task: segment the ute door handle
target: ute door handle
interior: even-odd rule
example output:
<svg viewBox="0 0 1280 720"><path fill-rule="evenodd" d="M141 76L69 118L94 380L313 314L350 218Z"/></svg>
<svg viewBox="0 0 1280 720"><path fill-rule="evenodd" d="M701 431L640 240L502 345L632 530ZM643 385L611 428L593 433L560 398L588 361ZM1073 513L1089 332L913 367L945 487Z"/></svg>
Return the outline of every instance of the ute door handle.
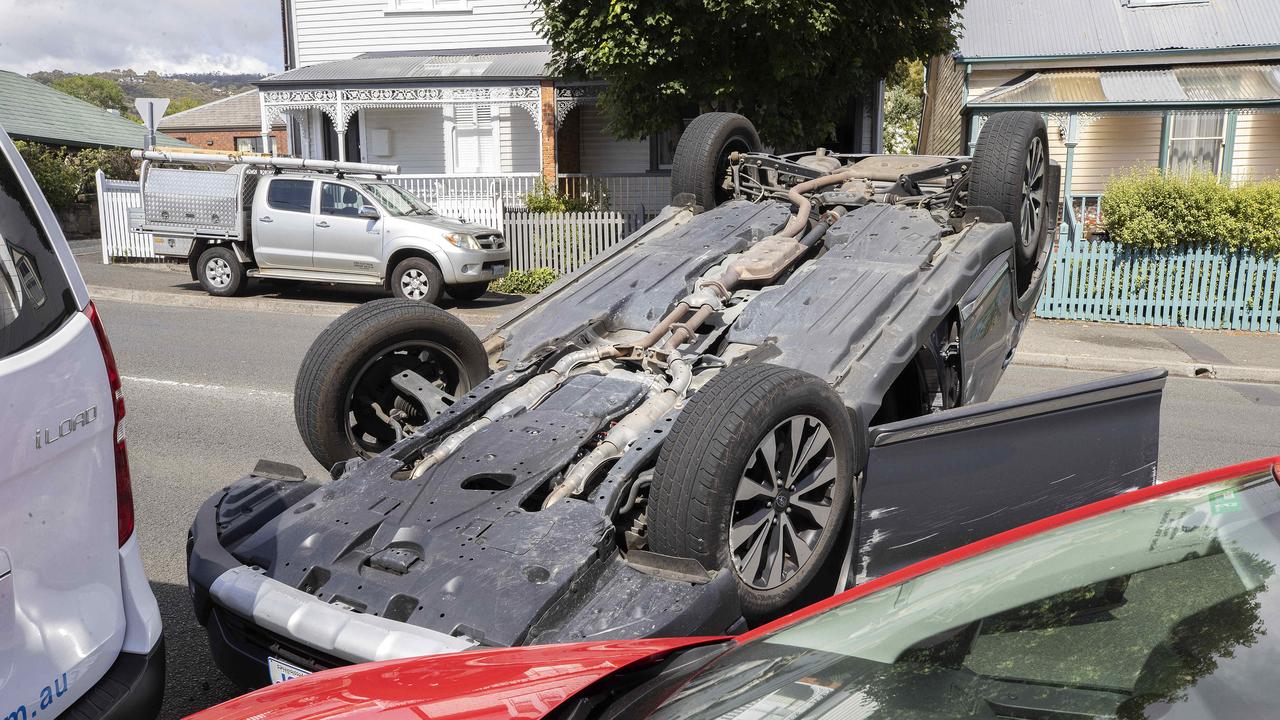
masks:
<svg viewBox="0 0 1280 720"><path fill-rule="evenodd" d="M259 218L259 221L263 223L269 223L273 222L273 219L269 216L264 216Z"/></svg>
<svg viewBox="0 0 1280 720"><path fill-rule="evenodd" d="M316 226L322 228L329 228L330 226L328 222L326 221L321 221L316 223Z"/></svg>

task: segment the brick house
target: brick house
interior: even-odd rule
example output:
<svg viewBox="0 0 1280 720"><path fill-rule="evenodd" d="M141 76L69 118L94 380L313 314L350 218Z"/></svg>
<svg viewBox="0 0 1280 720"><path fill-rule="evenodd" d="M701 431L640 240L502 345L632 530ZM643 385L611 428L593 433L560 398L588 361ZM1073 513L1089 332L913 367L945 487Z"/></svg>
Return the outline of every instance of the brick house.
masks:
<svg viewBox="0 0 1280 720"><path fill-rule="evenodd" d="M159 129L178 139L203 149L245 152L275 152L287 146L287 130L282 122L275 123L270 129L269 139L265 147L262 134L261 105L257 90L250 90L164 117L159 124Z"/></svg>

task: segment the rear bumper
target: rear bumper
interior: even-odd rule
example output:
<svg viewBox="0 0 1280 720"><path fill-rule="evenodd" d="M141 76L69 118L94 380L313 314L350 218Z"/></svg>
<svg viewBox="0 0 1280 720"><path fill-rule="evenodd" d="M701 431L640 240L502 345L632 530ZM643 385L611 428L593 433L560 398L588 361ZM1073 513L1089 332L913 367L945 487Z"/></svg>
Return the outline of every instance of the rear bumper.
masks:
<svg viewBox="0 0 1280 720"><path fill-rule="evenodd" d="M58 717L65 720L149 720L157 715L162 704L165 676L165 649L163 636L147 654L121 653L102 679Z"/></svg>

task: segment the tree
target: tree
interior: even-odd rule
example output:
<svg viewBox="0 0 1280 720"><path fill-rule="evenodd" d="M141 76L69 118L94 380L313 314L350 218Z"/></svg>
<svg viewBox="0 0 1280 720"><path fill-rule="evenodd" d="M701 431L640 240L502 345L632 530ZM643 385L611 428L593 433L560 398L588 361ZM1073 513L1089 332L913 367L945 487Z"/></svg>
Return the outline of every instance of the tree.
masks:
<svg viewBox="0 0 1280 720"><path fill-rule="evenodd" d="M918 60L900 62L893 73L886 79L883 137L885 152L903 154L914 153L918 137L920 121L923 109L924 77L924 64Z"/></svg>
<svg viewBox="0 0 1280 720"><path fill-rule="evenodd" d="M203 105L203 101L197 98L186 96L188 97L180 97L171 101L166 111L165 115L171 115Z"/></svg>
<svg viewBox="0 0 1280 720"><path fill-rule="evenodd" d="M124 93L118 84L108 79L89 75L74 75L55 79L51 84L55 89L105 109L118 111L124 113L129 111L129 106Z"/></svg>
<svg viewBox="0 0 1280 720"><path fill-rule="evenodd" d="M831 139L836 122L846 111L851 99L891 73L899 61L942 53L954 46L958 11L965 0L599 0L535 0L544 14L538 25L552 46L552 69L557 75L605 80L608 84L599 100L614 135L633 139L670 129L691 111L728 110L743 113L755 122L765 142L781 147L800 147Z"/></svg>

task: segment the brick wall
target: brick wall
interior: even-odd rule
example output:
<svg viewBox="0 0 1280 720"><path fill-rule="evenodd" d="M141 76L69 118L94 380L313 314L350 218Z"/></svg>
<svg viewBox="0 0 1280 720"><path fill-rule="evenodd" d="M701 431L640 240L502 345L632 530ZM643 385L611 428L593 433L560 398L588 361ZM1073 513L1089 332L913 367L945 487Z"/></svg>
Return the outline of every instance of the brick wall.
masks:
<svg viewBox="0 0 1280 720"><path fill-rule="evenodd" d="M235 151L235 138L252 137L260 136L260 130L246 129L210 131L186 131L173 129L161 131L175 139L183 140L201 149L214 150ZM283 154L288 153L287 131L283 128L278 128L273 131L276 140L278 151Z"/></svg>

